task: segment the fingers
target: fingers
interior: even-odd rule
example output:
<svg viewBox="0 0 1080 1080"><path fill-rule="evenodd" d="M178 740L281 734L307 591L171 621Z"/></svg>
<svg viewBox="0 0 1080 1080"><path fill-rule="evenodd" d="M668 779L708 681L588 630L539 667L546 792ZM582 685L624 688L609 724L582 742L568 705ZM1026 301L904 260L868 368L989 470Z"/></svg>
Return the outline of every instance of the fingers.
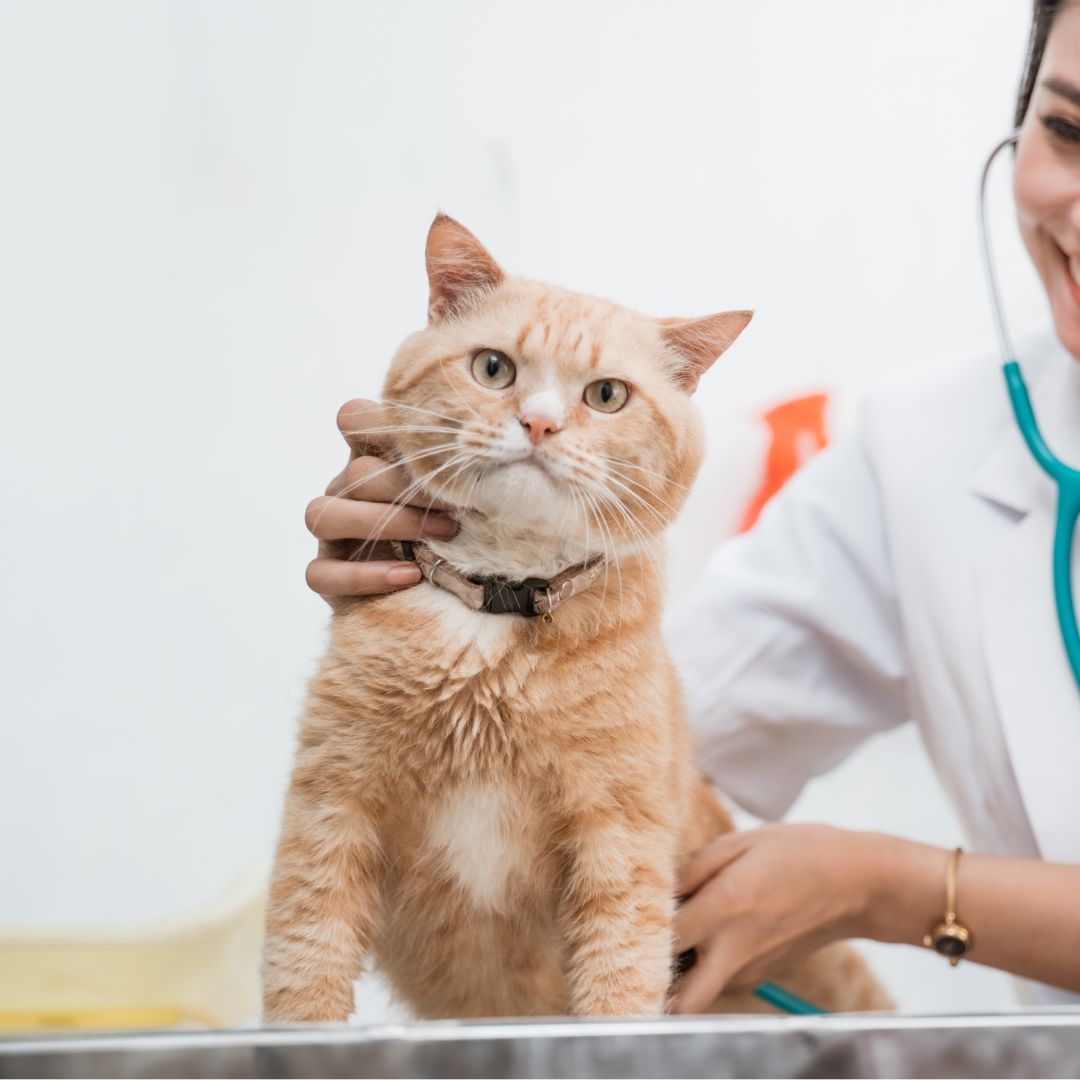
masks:
<svg viewBox="0 0 1080 1080"><path fill-rule="evenodd" d="M677 890L678 896L687 896L693 894L709 879L744 853L749 843L748 838L750 834L733 832L722 835L704 846L695 853L679 875Z"/></svg>
<svg viewBox="0 0 1080 1080"><path fill-rule="evenodd" d="M330 496L320 496L308 505L305 521L308 528L321 542L347 539L366 540L414 540L424 538L447 538L457 532L457 524L450 518L433 510L429 512L409 506L393 506L378 502L361 502Z"/></svg>
<svg viewBox="0 0 1080 1080"><path fill-rule="evenodd" d="M376 402L365 399L354 399L342 406L337 415L337 426L355 456L377 454L391 445L390 433L386 430L388 426L388 419L382 407Z"/></svg>
<svg viewBox="0 0 1080 1080"><path fill-rule="evenodd" d="M378 502L401 502L409 488L409 481L402 467L378 457L370 456L354 456L344 470L327 485L326 494L363 501ZM448 504L436 498L414 491L409 500L409 504L440 509L451 509Z"/></svg>
<svg viewBox="0 0 1080 1080"><path fill-rule="evenodd" d="M404 471L400 466L372 456L353 457L344 470L327 485L326 494L355 499L359 501L382 502L386 503L399 501L406 491L408 484Z"/></svg>
<svg viewBox="0 0 1080 1080"><path fill-rule="evenodd" d="M456 533L458 524L440 510L446 505L425 499L416 499L417 505L394 505L404 498L410 486L405 470L385 459L391 457L393 444L386 413L377 402L357 398L340 408L337 418L338 428L350 446L351 458L347 468L330 482L325 495L310 502L305 517L308 529L320 540L320 554L307 568L307 583L313 590L328 599L384 593L419 582L422 574L414 563L379 561L357 561L347 558L349 546L342 541L368 541L360 551L370 555L376 541L450 537Z"/></svg>
<svg viewBox="0 0 1080 1080"><path fill-rule="evenodd" d="M717 920L716 908L718 899L712 894L716 891L706 887L678 907L673 924L675 952L678 954L699 946L715 933Z"/></svg>
<svg viewBox="0 0 1080 1080"><path fill-rule="evenodd" d="M317 558L308 565L306 577L309 588L325 597L340 597L383 594L418 582L422 576L416 564L397 562L352 562L326 558Z"/></svg>
<svg viewBox="0 0 1080 1080"><path fill-rule="evenodd" d="M677 982L675 995L669 1006L669 1012L677 1014L700 1013L712 1003L724 987L727 973L726 959L721 949L698 949L696 964Z"/></svg>

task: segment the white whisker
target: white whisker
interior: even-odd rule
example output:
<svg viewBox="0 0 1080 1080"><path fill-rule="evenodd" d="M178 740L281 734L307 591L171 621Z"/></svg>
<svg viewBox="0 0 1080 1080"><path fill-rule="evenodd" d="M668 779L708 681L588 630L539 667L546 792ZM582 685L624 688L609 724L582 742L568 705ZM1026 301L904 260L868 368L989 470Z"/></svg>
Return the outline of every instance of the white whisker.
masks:
<svg viewBox="0 0 1080 1080"><path fill-rule="evenodd" d="M367 554L378 540L381 530L400 507L408 504L408 500L420 492L426 484L446 470L461 463L469 461L469 455L460 454L455 455L426 476L416 479L393 501L387 504L387 508L376 522L372 529L374 535L363 542L353 553L351 559L360 561L357 557L362 553Z"/></svg>
<svg viewBox="0 0 1080 1080"><path fill-rule="evenodd" d="M408 409L444 420L454 424L461 424L461 418L447 415L428 408L422 407L408 403L385 398L380 401L380 404L390 406L394 408Z"/></svg>
<svg viewBox="0 0 1080 1080"><path fill-rule="evenodd" d="M636 470L655 477L662 481L664 486L678 488L688 492L691 487L680 483L654 470L623 460L604 455L596 454L596 458L606 463Z"/></svg>
<svg viewBox="0 0 1080 1080"><path fill-rule="evenodd" d="M410 464L414 461L437 455L457 448L455 443L446 443L410 454L401 459L390 462L373 472L347 484L339 491L335 493L335 497L344 498L361 486L401 466ZM312 525L317 525L319 521L331 504L328 503L314 518Z"/></svg>

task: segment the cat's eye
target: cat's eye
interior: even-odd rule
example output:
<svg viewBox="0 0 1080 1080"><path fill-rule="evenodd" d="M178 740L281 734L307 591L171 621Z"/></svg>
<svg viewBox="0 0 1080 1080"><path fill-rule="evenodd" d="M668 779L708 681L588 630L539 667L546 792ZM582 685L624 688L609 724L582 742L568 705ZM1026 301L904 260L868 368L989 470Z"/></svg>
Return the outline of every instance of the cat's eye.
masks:
<svg viewBox="0 0 1080 1080"><path fill-rule="evenodd" d="M491 349L482 349L475 353L472 362L472 373L477 382L484 386L495 389L500 389L510 386L516 377L516 369L514 364L504 353Z"/></svg>
<svg viewBox="0 0 1080 1080"><path fill-rule="evenodd" d="M584 390L584 400L587 405L600 412L613 413L623 408L629 398L629 388L623 381L616 379L604 379L589 384Z"/></svg>

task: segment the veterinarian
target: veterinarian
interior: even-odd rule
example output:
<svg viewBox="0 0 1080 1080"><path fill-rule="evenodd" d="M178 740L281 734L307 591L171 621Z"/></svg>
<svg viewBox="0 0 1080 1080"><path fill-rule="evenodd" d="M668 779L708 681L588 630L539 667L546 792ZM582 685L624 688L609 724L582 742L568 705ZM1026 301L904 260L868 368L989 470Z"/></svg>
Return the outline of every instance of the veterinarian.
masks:
<svg viewBox="0 0 1080 1080"><path fill-rule="evenodd" d="M868 399L853 434L816 456L774 499L752 531L723 545L670 623L670 647L681 669L704 768L723 792L763 818L780 819L808 780L831 769L870 736L913 719L973 847L963 854L890 836L811 825L772 825L722 837L703 849L684 872L676 930L679 950L696 949L697 962L681 982L674 1005L679 1012L699 1011L723 988L755 987L807 952L837 938L862 937L935 949L952 963L965 958L1027 977L1021 991L1031 1004L1080 1001L1080 692L1061 641L1050 572L1057 491L1021 438L995 353L913 371ZM1014 194L1023 239L1049 299L1052 329L1018 349L1040 429L1056 456L1080 469L1080 0L1036 0L1029 57L1017 105ZM309 515L322 549L307 571L310 586L328 599L404 588L420 578L415 564L343 561L340 537L371 539L378 520L384 540L452 535L455 523L436 508L402 507L384 520L385 506L402 488L386 473L339 498L337 491L377 469L378 440L353 446L353 460ZM342 428L380 427L377 405L354 401L342 410Z"/></svg>

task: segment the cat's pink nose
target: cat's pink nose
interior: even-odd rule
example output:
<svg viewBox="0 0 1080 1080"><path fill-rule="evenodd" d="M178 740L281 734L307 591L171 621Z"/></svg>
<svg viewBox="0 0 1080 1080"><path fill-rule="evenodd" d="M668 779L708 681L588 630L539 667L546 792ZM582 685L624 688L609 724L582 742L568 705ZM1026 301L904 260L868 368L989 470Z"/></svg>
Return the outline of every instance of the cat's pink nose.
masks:
<svg viewBox="0 0 1080 1080"><path fill-rule="evenodd" d="M545 435L559 430L557 421L550 416L539 413L524 413L519 416L519 421L526 430L529 440L534 446L539 445Z"/></svg>

